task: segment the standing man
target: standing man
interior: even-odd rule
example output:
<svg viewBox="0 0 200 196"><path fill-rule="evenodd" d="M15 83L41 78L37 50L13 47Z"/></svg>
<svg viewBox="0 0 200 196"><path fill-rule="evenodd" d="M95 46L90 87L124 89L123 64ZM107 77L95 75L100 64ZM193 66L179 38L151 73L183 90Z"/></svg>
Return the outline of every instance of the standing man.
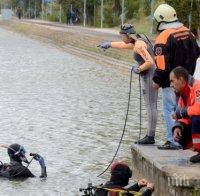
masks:
<svg viewBox="0 0 200 196"><path fill-rule="evenodd" d="M190 161L194 163L200 163L200 81L195 79L188 74L187 70L182 67L177 67L171 71L170 76L170 81L171 87L173 87L176 92L180 95L178 102L178 106L175 112L172 117L176 120L177 120L172 130L174 139L180 143L184 149L193 147L194 151L197 151L198 153L190 158Z"/></svg>
<svg viewBox="0 0 200 196"><path fill-rule="evenodd" d="M16 9L18 10L16 12L18 19L21 19L22 15L22 10L20 6Z"/></svg>
<svg viewBox="0 0 200 196"><path fill-rule="evenodd" d="M187 27L186 27L178 20L176 12L174 8L167 4L162 4L157 7L154 13L154 17L158 24L157 26L157 30L159 33L155 41L155 45L154 49L156 65L157 67L153 77L154 87L158 89L160 87L162 88L163 110L163 114L167 129L167 141L162 145L157 147L160 149L179 149L180 147L173 139L171 130L174 124L174 121L171 116L175 109L177 104L177 100L176 96L174 92L170 87L169 76L170 71L174 68L180 65L184 67L189 73L189 74L193 75L196 67L196 61L200 54L200 50L196 41L195 37Z"/></svg>

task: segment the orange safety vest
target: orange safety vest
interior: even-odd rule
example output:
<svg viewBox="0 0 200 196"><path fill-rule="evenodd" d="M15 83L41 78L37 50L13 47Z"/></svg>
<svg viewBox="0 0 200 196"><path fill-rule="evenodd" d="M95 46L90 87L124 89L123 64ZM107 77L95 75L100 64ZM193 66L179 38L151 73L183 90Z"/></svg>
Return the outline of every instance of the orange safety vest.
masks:
<svg viewBox="0 0 200 196"><path fill-rule="evenodd" d="M178 105L180 108L187 107L187 113L190 117L195 116L196 116L200 115L200 81L196 79L192 85L193 86L188 86L188 92L184 92L185 95L187 95L184 100L183 96L180 95L178 102ZM189 118L187 119L180 119L180 121L185 123L187 125L191 123L191 119Z"/></svg>

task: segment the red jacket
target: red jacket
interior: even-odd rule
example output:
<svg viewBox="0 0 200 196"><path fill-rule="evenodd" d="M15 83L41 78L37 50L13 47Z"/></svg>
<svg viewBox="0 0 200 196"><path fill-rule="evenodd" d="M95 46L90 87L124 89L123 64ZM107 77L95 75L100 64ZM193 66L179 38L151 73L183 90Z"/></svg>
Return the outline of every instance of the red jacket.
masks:
<svg viewBox="0 0 200 196"><path fill-rule="evenodd" d="M182 108L185 107L187 107L187 113L189 117L200 115L200 81L198 80L193 80L192 84L190 85L186 85L184 89L180 92L180 97L178 101L178 106ZM183 118L178 121L185 123L186 125L191 123L191 122L190 118Z"/></svg>

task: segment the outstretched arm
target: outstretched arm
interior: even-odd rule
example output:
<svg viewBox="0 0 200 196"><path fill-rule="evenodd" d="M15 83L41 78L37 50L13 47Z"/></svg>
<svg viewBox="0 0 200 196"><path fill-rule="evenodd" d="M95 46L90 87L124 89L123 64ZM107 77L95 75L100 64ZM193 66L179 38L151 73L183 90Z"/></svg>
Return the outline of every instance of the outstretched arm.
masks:
<svg viewBox="0 0 200 196"><path fill-rule="evenodd" d="M103 41L102 43L97 46L98 47L99 47L104 50L106 50L110 48L123 49L133 49L134 47L134 45L130 43L128 44L124 43L123 41L117 42Z"/></svg>
<svg viewBox="0 0 200 196"><path fill-rule="evenodd" d="M131 43L129 43L127 44L122 41L118 42L111 42L111 46L112 48L121 49L133 49L134 47L135 46Z"/></svg>

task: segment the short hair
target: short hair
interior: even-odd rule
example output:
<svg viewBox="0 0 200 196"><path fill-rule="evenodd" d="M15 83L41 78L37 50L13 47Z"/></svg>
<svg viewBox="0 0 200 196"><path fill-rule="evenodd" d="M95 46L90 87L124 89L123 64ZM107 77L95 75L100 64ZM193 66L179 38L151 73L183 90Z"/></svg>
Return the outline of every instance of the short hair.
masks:
<svg viewBox="0 0 200 196"><path fill-rule="evenodd" d="M184 67L180 66L179 66L175 68L170 72L172 73L173 72L176 78L179 79L181 76L187 83L189 78L189 73L188 72Z"/></svg>

